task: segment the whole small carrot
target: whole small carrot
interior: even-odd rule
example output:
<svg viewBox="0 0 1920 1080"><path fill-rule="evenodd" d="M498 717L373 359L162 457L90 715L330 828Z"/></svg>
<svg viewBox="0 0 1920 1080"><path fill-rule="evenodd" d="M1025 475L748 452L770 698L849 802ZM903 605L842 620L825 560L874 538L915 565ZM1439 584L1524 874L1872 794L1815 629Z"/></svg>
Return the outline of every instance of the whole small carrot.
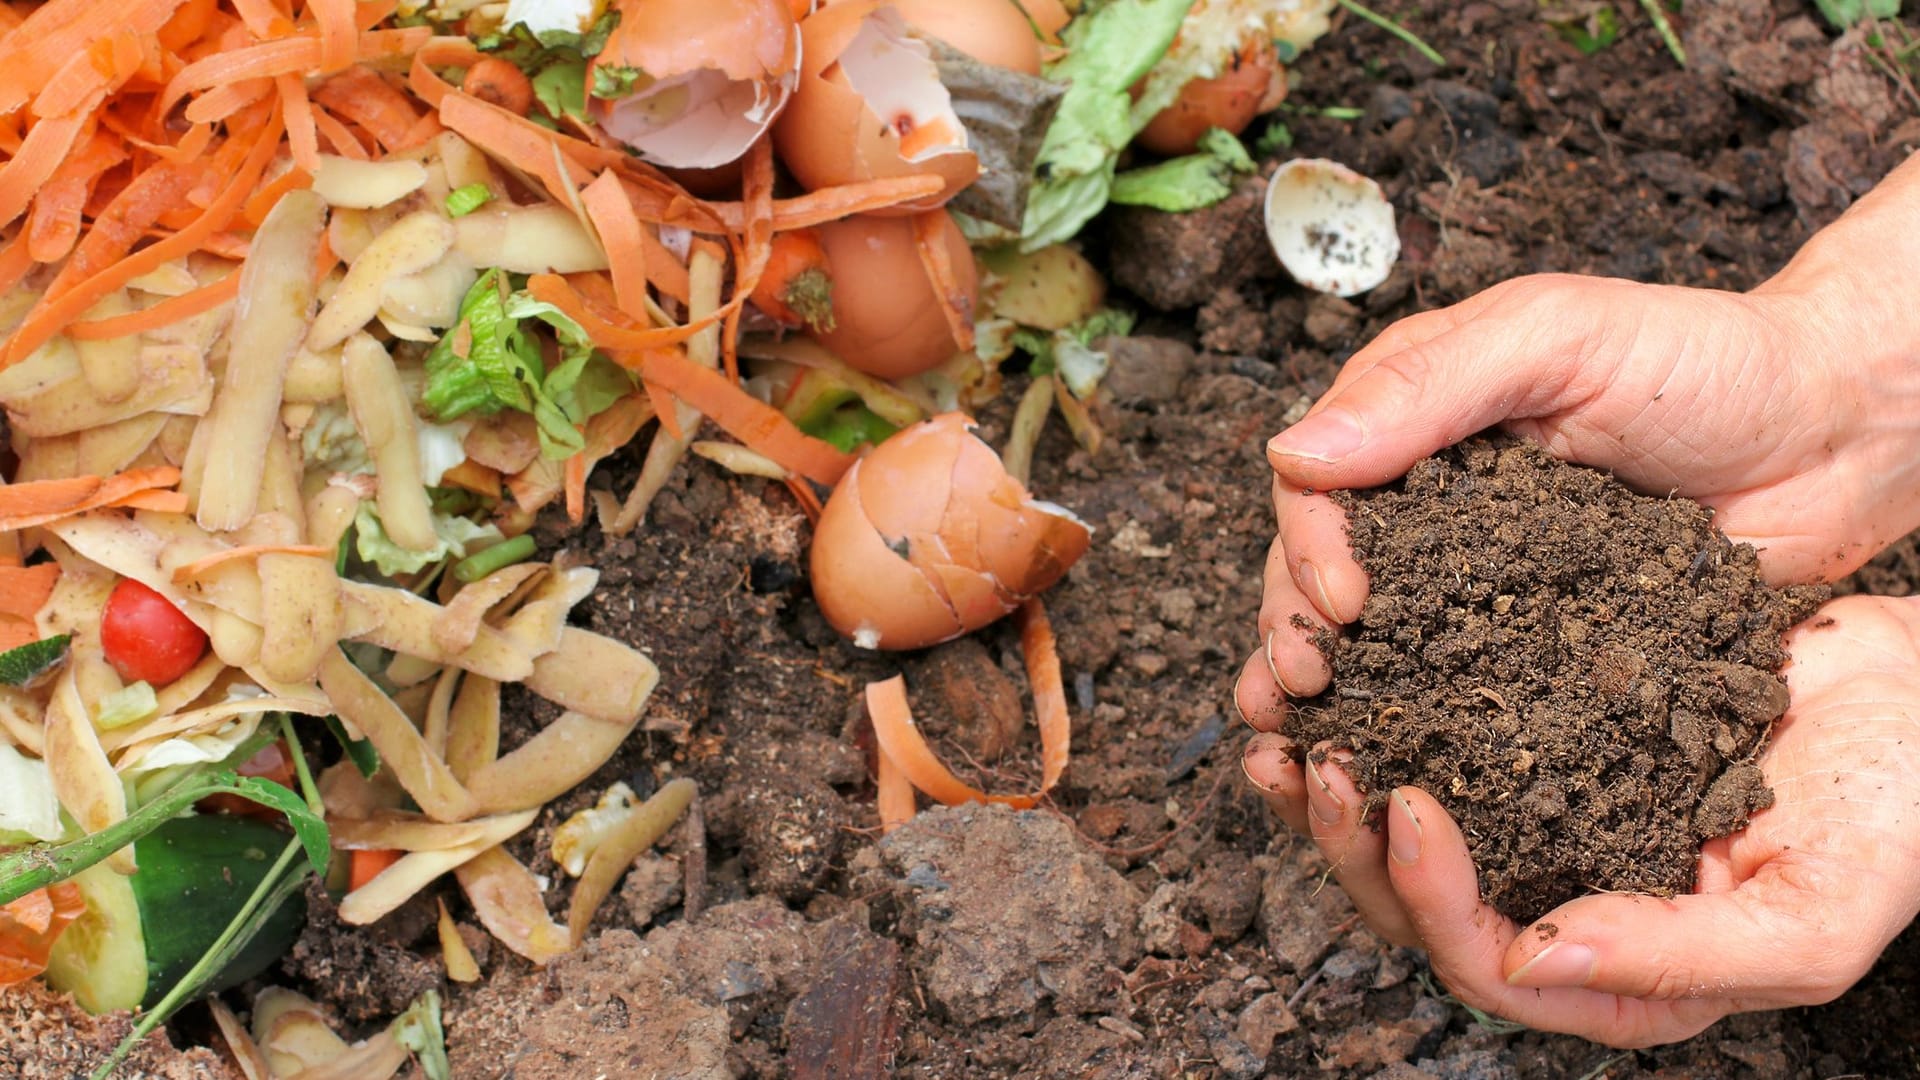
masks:
<svg viewBox="0 0 1920 1080"><path fill-rule="evenodd" d="M774 234L769 261L750 298L754 306L785 325L797 327L804 323L816 331L829 332L835 328L832 300L833 284L826 253L813 229L797 229Z"/></svg>
<svg viewBox="0 0 1920 1080"><path fill-rule="evenodd" d="M463 91L517 115L526 115L533 104L534 93L530 80L517 66L497 57L488 57L477 62L469 68L460 86Z"/></svg>

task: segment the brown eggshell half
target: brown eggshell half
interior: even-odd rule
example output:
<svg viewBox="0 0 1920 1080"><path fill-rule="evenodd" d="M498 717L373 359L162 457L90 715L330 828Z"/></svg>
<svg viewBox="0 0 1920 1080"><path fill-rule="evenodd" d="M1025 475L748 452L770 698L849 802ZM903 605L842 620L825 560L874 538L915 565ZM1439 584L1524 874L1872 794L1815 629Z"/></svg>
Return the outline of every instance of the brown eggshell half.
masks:
<svg viewBox="0 0 1920 1080"><path fill-rule="evenodd" d="M875 215L859 215L818 226L818 237L826 253L833 289L834 329L816 337L850 366L883 379L899 379L924 372L950 359L959 348L919 254L910 219ZM969 298L978 297L977 272L963 234L948 215L941 232L957 282Z"/></svg>
<svg viewBox="0 0 1920 1080"><path fill-rule="evenodd" d="M602 130L654 164L669 168L713 169L737 160L772 124L789 102L799 77L799 30L786 0L626 0L620 25L593 65L637 68L650 83L619 99L590 101L592 115Z"/></svg>
<svg viewBox="0 0 1920 1080"><path fill-rule="evenodd" d="M974 435L969 418L952 412L915 425L887 440L849 470L829 500L816 529L810 560L815 598L828 621L863 648L918 649L976 630L1016 610L1022 602L1055 583L1087 549L1092 534L1065 510L1035 501L1005 470L995 453Z"/></svg>
<svg viewBox="0 0 1920 1080"><path fill-rule="evenodd" d="M941 191L891 210L905 214L942 205L979 176L979 165L924 44L910 38L899 12L874 0L848 0L821 8L801 23L802 59L794 95L772 130L779 158L796 179L810 190L881 178L932 175L944 181Z"/></svg>
<svg viewBox="0 0 1920 1080"><path fill-rule="evenodd" d="M891 0L892 5L915 31L940 40L982 63L1032 75L1040 74L1039 40L1023 11L1010 0Z"/></svg>

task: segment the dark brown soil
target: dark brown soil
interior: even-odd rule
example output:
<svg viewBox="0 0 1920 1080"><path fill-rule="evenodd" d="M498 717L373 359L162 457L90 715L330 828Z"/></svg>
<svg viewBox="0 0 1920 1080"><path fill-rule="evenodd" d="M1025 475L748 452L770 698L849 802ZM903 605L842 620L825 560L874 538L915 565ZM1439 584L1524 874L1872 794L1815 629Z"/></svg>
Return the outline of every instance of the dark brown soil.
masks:
<svg viewBox="0 0 1920 1080"><path fill-rule="evenodd" d="M1459 821L1473 853L1484 899L1523 924L1592 891L1683 892L1691 889L1700 842L1734 831L1773 800L1754 762L1787 701L1780 636L1825 600L1826 587L1769 588L1759 576L1754 548L1729 543L1695 502L1638 495L1599 472L1559 462L1534 445L1487 436L1441 452L1382 489L1335 494L1349 517L1353 548L1372 585L1364 613L1349 635L1323 637L1334 675L1330 691L1289 714L1286 731L1304 746L1327 742L1354 751L1350 768L1377 820L1393 787L1411 783L1432 792Z"/></svg>

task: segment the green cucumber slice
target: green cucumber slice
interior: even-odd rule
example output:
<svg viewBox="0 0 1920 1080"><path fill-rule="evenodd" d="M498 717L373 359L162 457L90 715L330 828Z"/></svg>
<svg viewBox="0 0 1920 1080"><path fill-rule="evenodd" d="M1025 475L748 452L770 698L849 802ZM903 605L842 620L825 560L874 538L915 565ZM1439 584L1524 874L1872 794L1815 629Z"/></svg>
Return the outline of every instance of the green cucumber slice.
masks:
<svg viewBox="0 0 1920 1080"><path fill-rule="evenodd" d="M47 974L50 986L71 992L83 1007L94 1013L156 1003L201 960L255 890L292 837L272 825L249 818L204 814L170 820L134 845L139 872L123 878L101 863L76 876L89 910L57 941ZM297 940L305 920L304 901L297 895L282 906L251 941L203 988L208 994L233 986L264 971Z"/></svg>

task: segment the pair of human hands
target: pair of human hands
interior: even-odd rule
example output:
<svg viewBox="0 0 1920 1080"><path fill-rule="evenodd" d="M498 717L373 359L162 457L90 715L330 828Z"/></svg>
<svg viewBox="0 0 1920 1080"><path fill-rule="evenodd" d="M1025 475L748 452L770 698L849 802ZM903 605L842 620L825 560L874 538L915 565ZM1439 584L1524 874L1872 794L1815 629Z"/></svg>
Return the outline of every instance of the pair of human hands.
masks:
<svg viewBox="0 0 1920 1080"><path fill-rule="evenodd" d="M1747 296L1560 275L1515 279L1455 306L1403 319L1351 359L1312 412L1269 444L1279 531L1268 558L1259 648L1241 670L1233 700L1256 733L1242 758L1247 777L1289 827L1313 837L1366 921L1387 940L1427 947L1436 975L1467 1004L1532 1027L1572 1033L1621 1047L1685 1039L1732 1012L1827 1002L1858 980L1920 908L1920 599L1853 597L1834 601L1787 637L1789 705L1760 764L1777 800L1740 832L1703 845L1696 892L1668 899L1612 894L1578 898L1523 929L1481 902L1462 833L1431 795L1410 787L1393 792L1382 829L1361 821L1362 798L1333 752L1316 764L1281 733L1289 701L1324 691L1331 675L1311 636L1360 616L1368 581L1349 550L1342 513L1321 491L1384 484L1439 448L1497 423L1567 459L1605 468L1643 491L1685 495L1714 508L1720 529L1760 549L1762 571L1775 583L1841 577L1917 524L1916 473L1920 473L1920 370L1908 371L1920 331L1907 312L1860 308L1814 249L1766 286Z"/></svg>

